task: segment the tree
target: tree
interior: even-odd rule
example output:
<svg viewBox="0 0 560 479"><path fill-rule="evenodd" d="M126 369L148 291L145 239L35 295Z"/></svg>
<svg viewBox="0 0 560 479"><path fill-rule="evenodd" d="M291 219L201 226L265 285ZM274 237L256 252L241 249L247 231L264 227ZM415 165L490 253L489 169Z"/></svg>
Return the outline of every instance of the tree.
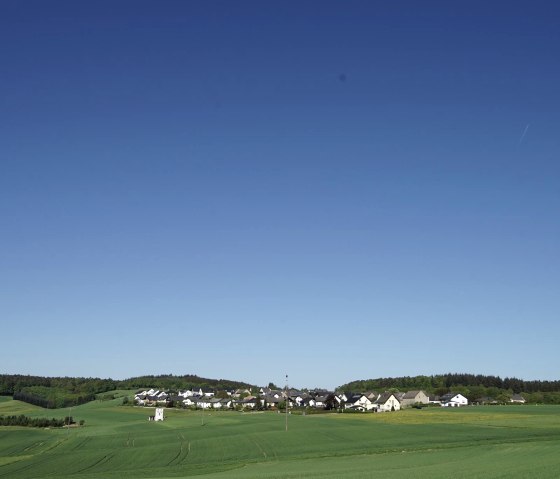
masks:
<svg viewBox="0 0 560 479"><path fill-rule="evenodd" d="M501 393L497 395L496 400L501 403L508 403L510 399L510 395L509 395L505 392L501 392Z"/></svg>

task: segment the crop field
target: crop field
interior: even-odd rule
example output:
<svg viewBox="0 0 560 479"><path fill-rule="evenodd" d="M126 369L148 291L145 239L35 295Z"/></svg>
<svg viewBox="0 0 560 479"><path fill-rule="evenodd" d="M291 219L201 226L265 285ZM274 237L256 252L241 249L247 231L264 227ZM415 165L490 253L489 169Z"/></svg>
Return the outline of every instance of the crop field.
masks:
<svg viewBox="0 0 560 479"><path fill-rule="evenodd" d="M167 419L162 423L147 422L154 409L119 406L121 400L98 400L72 409L46 410L6 398L0 398L0 415L23 414L35 417L63 417L70 414L77 420L85 419L85 426L66 429L42 429L18 427L0 427L0 478L163 478L200 476L205 479L232 478L367 478L380 477L405 478L560 478L560 406L500 406L453 409L431 408L380 414L342 414L290 415L286 432L284 415L275 413L206 412L177 410L166 410Z"/></svg>

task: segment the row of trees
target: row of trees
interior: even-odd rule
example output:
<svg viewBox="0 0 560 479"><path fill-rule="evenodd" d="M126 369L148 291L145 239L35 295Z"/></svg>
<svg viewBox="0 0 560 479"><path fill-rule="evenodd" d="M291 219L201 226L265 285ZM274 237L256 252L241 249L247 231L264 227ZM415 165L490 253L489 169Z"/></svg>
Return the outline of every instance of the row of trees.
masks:
<svg viewBox="0 0 560 479"><path fill-rule="evenodd" d="M90 396L103 392L117 389L119 382L111 379L89 378L61 377L47 377L23 375L0 375L0 395L13 395L26 389L32 387L41 387L63 391L73 395Z"/></svg>
<svg viewBox="0 0 560 479"><path fill-rule="evenodd" d="M502 390L508 390L514 393L555 392L560 392L560 381L527 381L512 377L503 379L498 376L491 376L467 374L448 373L443 375L421 376L391 377L354 381L340 386L337 390L387 390L393 388L404 390L422 389L432 393L438 390L454 390L460 387L469 388L473 387L496 388Z"/></svg>
<svg viewBox="0 0 560 479"><path fill-rule="evenodd" d="M219 390L228 390L254 387L247 383L222 379L212 379L199 377L195 375L185 375L177 376L169 374L167 375L149 375L137 377L119 381L119 387L123 389L130 389L153 388L169 390L181 390L197 388Z"/></svg>
<svg viewBox="0 0 560 479"><path fill-rule="evenodd" d="M82 396L68 395L63 391L54 389L45 391L44 394L39 394L31 392L33 388L29 388L29 390L20 391L13 394L13 399L22 401L45 408L51 409L75 406L89 402L95 399L95 395L93 394Z"/></svg>
<svg viewBox="0 0 560 479"><path fill-rule="evenodd" d="M70 416L68 416L63 419L33 418L23 415L14 415L4 416L0 415L0 426L12 426L35 427L45 428L48 427L61 427L68 425L75 424L74 419ZM84 425L85 421L81 419L80 426Z"/></svg>

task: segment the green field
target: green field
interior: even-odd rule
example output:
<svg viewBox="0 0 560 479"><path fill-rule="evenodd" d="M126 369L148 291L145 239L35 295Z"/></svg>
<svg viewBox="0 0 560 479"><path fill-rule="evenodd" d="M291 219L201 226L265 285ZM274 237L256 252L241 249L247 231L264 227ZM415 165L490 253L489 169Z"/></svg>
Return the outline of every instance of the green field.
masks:
<svg viewBox="0 0 560 479"><path fill-rule="evenodd" d="M388 476L395 478L555 478L560 477L560 406L503 406L454 409L433 408L381 414L326 414L289 417L289 431L285 432L285 416L275 413L205 412L166 410L167 420L162 423L147 422L147 417L154 410L119 406L121 399L109 401L97 401L72 408L71 414L76 420L85 419L85 426L68 430L0 427L0 478L163 478L199 476L206 478L360 478ZM48 410L0 397L0 414L24 414L36 417L65 417L70 409Z"/></svg>

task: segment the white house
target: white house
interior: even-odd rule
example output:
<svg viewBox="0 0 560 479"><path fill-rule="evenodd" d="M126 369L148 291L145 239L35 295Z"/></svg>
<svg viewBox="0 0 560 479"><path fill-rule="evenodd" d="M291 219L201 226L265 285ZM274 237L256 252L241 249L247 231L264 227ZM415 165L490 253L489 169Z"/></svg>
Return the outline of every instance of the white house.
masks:
<svg viewBox="0 0 560 479"><path fill-rule="evenodd" d="M256 408L258 400L256 397L250 396L238 402L244 409L252 409Z"/></svg>
<svg viewBox="0 0 560 479"><path fill-rule="evenodd" d="M234 401L230 398L222 398L224 399L220 399L221 407L227 409L232 409L234 406Z"/></svg>
<svg viewBox="0 0 560 479"><path fill-rule="evenodd" d="M290 401L290 405L294 405L295 402L295 406L299 407L302 405L303 399L304 401L303 395L298 394L290 396L289 401Z"/></svg>
<svg viewBox="0 0 560 479"><path fill-rule="evenodd" d="M449 393L441 397L441 405L444 407L459 407L468 405L468 399L462 395L457 393Z"/></svg>
<svg viewBox="0 0 560 479"><path fill-rule="evenodd" d="M278 398L282 395L282 392L281 391L272 389L268 387L261 387L259 391L260 391L260 395L271 396Z"/></svg>
<svg viewBox="0 0 560 479"><path fill-rule="evenodd" d="M264 408L273 407L278 407L279 403L283 401L283 399L282 398L278 398L272 395L267 395L265 396L260 398L260 403L261 407L266 407Z"/></svg>
<svg viewBox="0 0 560 479"><path fill-rule="evenodd" d="M203 397L196 399L195 402L196 407L203 409L207 409L212 408L212 406L211 399L206 397Z"/></svg>
<svg viewBox="0 0 560 479"><path fill-rule="evenodd" d="M327 402L329 398L329 396L325 395L321 396L316 396L314 399L314 407L317 408L323 408L327 407ZM297 404L298 406L300 405L298 404Z"/></svg>
<svg viewBox="0 0 560 479"><path fill-rule="evenodd" d="M369 411L374 409L374 403L364 394L355 394L347 399L347 401L345 405L345 409L354 409L362 411L368 410Z"/></svg>
<svg viewBox="0 0 560 479"><path fill-rule="evenodd" d="M378 397L373 403L373 407L377 409L378 412L397 411L401 409L400 401L395 397L395 395L391 393L385 392Z"/></svg>

